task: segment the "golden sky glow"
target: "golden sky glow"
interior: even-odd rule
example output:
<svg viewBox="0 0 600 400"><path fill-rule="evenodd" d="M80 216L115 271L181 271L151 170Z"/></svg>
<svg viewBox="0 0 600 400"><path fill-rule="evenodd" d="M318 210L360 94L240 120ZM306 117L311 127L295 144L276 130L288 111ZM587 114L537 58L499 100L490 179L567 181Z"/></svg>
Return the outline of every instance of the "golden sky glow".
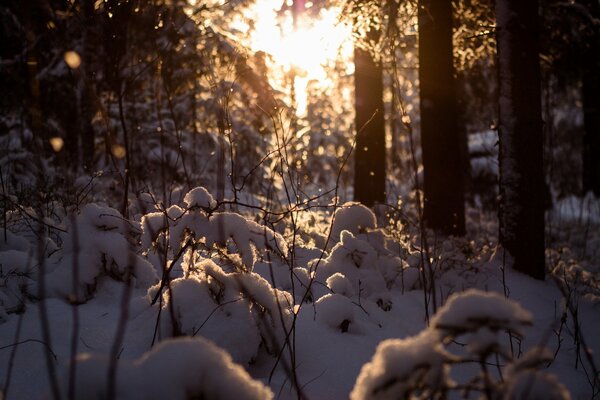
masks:
<svg viewBox="0 0 600 400"><path fill-rule="evenodd" d="M271 55L274 63L273 68L281 68L286 72L294 71L298 114L303 115L306 111L306 90L309 80L316 80L323 86L330 84L330 80L323 65L333 61L340 50L344 59L350 60L352 52L351 33L351 28L338 22L338 10L332 9L321 11L318 18L307 16L300 16L295 28L291 15L282 20L277 18L276 7L280 4L271 0L258 0L251 11L257 16L255 23L255 30L251 33L250 46L252 51L263 51ZM352 62L347 62L347 72L351 74L353 67Z"/></svg>

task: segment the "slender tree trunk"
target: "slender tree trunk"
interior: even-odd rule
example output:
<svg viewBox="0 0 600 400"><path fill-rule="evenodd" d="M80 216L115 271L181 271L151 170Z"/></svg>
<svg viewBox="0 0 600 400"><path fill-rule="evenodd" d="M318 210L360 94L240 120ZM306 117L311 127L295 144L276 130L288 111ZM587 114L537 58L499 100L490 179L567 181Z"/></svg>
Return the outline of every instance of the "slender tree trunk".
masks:
<svg viewBox="0 0 600 400"><path fill-rule="evenodd" d="M500 240L505 249L513 257L513 267L517 270L539 279L543 279L545 274L544 257L544 190L543 156L543 135L541 113L541 101L538 26L538 0L496 0L499 89L499 134L500 144L499 155L500 177Z"/></svg>
<svg viewBox="0 0 600 400"><path fill-rule="evenodd" d="M597 27L593 32L589 41L589 47L583 57L582 96L584 120L583 153L583 187L584 193L592 191L596 197L600 197L600 33ZM584 4L594 18L600 18L600 6L597 1L585 1Z"/></svg>
<svg viewBox="0 0 600 400"><path fill-rule="evenodd" d="M584 121L583 154L583 184L584 192L592 191L596 197L600 197L600 75L600 63L597 62L594 70L586 68L583 75L582 89Z"/></svg>
<svg viewBox="0 0 600 400"><path fill-rule="evenodd" d="M424 174L424 217L429 228L441 230L449 234L461 235L465 233L464 208L464 152L460 144L465 141L458 128L457 114L458 110L454 77L452 37L452 9L450 0L419 0L419 71L420 93L421 134Z"/></svg>
<svg viewBox="0 0 600 400"><path fill-rule="evenodd" d="M383 72L381 63L376 62L368 51L356 47L354 51L355 75L355 124L357 132L355 158L354 195L354 200L360 202L369 207L377 203L384 203L386 199L385 184L386 155L385 146L385 131L383 93Z"/></svg>
<svg viewBox="0 0 600 400"><path fill-rule="evenodd" d="M93 127L92 122L96 109L94 102L95 95L94 86L93 56L94 51L97 51L98 46L93 33L94 25L94 0L82 0L82 8L84 21L83 34L82 75L80 82L80 105L81 109L80 122L80 131L82 146L82 156L83 166L89 173L94 166L95 146L95 133Z"/></svg>

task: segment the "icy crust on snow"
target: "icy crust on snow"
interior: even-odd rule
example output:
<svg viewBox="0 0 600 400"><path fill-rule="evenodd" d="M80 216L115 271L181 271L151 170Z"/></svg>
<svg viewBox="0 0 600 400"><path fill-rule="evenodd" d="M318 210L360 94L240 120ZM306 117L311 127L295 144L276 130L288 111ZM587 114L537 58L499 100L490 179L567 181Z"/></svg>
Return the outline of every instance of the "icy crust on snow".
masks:
<svg viewBox="0 0 600 400"><path fill-rule="evenodd" d="M271 390L262 383L251 378L241 366L234 363L229 355L208 340L201 338L177 338L164 341L135 361L120 360L117 370L115 399L162 399L182 400L194 398L215 399L263 400L274 398ZM84 354L77 358L77 382L75 399L107 398L107 374L109 362L106 357Z"/></svg>
<svg viewBox="0 0 600 400"><path fill-rule="evenodd" d="M262 343L267 350L273 352L280 346L285 336L285 330L289 328L292 316L291 310L292 300L288 293L273 288L264 278L253 272L237 272L227 273L219 266L211 260L203 260L194 266L194 272L187 277L173 280L170 289L163 292L163 309L162 328L165 335L169 336L177 333L191 336L200 335L208 338L230 352L236 362L248 364L254 360ZM149 289L149 298L153 298L158 286Z"/></svg>

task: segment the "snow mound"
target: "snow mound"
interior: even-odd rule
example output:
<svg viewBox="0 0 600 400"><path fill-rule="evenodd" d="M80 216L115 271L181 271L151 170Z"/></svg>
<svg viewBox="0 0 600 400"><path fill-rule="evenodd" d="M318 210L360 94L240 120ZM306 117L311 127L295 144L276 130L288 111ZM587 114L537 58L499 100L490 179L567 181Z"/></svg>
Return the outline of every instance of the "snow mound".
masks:
<svg viewBox="0 0 600 400"><path fill-rule="evenodd" d="M183 201L187 206L189 208L198 207L208 209L212 209L216 207L217 203L214 199L212 195L203 187L196 187L188 192L185 196Z"/></svg>
<svg viewBox="0 0 600 400"><path fill-rule="evenodd" d="M523 325L528 325L532 323L532 315L517 302L506 298L500 294L493 292L483 292L479 290L471 289L464 292L450 297L444 307L440 309L431 322L432 326L448 335L456 335L468 332L474 332L484 327L492 331L509 330L519 334Z"/></svg>
<svg viewBox="0 0 600 400"><path fill-rule="evenodd" d="M360 233L368 229L372 229L376 228L376 218L373 212L365 206L359 203L347 202L334 212L331 236L334 241L338 241L343 230L349 231L355 235Z"/></svg>
<svg viewBox="0 0 600 400"><path fill-rule="evenodd" d="M119 361L116 383L115 399L162 399L183 400L192 398L256 400L273 399L273 394L264 384L251 378L242 367L234 363L228 354L208 340L201 338L179 338L166 340L135 361ZM108 360L104 357L85 354L77 358L77 376L76 399L107 398L107 380Z"/></svg>
<svg viewBox="0 0 600 400"><path fill-rule="evenodd" d="M347 332L355 320L355 307L351 300L346 297L339 294L329 294L320 298L315 304L317 312L316 317L317 321L328 326L333 329L343 332Z"/></svg>

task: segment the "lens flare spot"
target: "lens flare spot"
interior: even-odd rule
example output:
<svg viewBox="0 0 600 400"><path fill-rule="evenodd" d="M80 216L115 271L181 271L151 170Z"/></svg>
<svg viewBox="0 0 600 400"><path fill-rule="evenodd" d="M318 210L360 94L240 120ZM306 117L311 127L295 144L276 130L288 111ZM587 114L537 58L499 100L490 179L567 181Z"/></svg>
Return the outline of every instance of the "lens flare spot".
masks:
<svg viewBox="0 0 600 400"><path fill-rule="evenodd" d="M64 146L64 140L60 137L53 137L49 139L49 142L54 152L60 152Z"/></svg>
<svg viewBox="0 0 600 400"><path fill-rule="evenodd" d="M64 53L64 60L67 65L72 69L76 69L80 67L81 63L81 58L79 54L77 52L73 51L68 51Z"/></svg>
<svg viewBox="0 0 600 400"><path fill-rule="evenodd" d="M121 159L125 157L126 153L125 147L119 144L113 144L111 147L111 151L112 155L118 159Z"/></svg>

